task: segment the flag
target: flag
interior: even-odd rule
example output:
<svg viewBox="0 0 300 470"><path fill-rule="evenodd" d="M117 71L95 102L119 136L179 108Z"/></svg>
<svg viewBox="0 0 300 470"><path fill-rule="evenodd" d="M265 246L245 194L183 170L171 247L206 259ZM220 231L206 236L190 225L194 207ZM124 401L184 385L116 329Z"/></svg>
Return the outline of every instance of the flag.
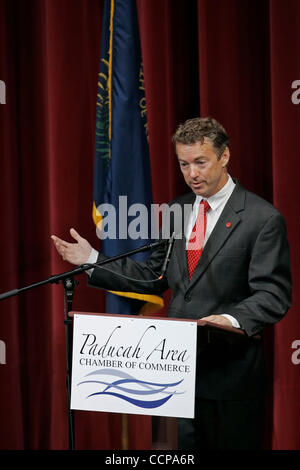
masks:
<svg viewBox="0 0 300 470"><path fill-rule="evenodd" d="M106 204L112 205L116 211L114 232L102 241L102 252L108 256L114 256L137 248L150 242L150 219L148 225L147 235L138 239L128 236L127 228L135 217L128 215L128 209L134 204L142 204L148 208L149 218L152 199L151 175L148 142L145 91L136 5L135 0L105 0L104 5L100 65L97 94L96 134L95 149L93 219L98 227L104 220L104 215L99 206ZM157 310L163 306L163 301L160 296L118 292L113 294L107 293L106 311L110 313L139 313L146 302ZM143 262L150 254L140 253L133 258ZM124 217L127 221L126 232L124 232ZM143 233L145 227L139 227Z"/></svg>

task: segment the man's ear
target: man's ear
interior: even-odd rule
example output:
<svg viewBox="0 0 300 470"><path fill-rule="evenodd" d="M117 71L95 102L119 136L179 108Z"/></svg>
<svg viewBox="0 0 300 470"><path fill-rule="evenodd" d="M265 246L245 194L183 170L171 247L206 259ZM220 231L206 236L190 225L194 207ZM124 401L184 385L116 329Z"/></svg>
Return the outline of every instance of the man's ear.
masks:
<svg viewBox="0 0 300 470"><path fill-rule="evenodd" d="M221 157L222 165L224 168L228 165L230 158L230 152L228 147L226 147Z"/></svg>

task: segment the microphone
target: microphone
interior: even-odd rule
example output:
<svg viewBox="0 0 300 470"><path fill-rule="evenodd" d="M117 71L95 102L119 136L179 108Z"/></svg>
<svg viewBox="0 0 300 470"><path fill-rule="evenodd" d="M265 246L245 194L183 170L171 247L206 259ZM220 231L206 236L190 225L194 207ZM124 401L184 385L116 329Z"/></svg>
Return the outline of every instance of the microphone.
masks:
<svg viewBox="0 0 300 470"><path fill-rule="evenodd" d="M94 268L102 269L107 271L118 276L134 282L149 283L156 282L161 280L167 268L173 243L174 241L175 232L173 232L172 236L169 241L165 240L160 240L143 246L139 248L123 254L108 258L99 263L85 263L78 268L84 271ZM163 244L168 244L168 247L165 259L163 264L162 271L160 276L152 279L146 280L132 278L123 274L106 268L103 265L123 258L140 252L155 248Z"/></svg>
<svg viewBox="0 0 300 470"><path fill-rule="evenodd" d="M169 239L167 252L166 255L162 268L161 274L158 279L161 280L164 276L167 269L168 264L170 259L171 253L173 246L174 242L175 232L173 232L173 233L170 239Z"/></svg>

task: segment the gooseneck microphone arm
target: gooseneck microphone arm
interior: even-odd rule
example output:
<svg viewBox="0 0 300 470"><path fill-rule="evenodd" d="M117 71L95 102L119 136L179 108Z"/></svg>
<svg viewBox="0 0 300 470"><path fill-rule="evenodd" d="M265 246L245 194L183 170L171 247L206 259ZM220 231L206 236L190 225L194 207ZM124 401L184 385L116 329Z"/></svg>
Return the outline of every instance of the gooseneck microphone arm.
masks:
<svg viewBox="0 0 300 470"><path fill-rule="evenodd" d="M91 268L91 265L83 264L72 270L70 270L60 274L50 276L49 278L27 286L0 294L0 301L5 299L11 297L40 286L50 283L58 283L75 275L81 274ZM111 262L133 255L137 253L145 251L150 250L158 246L168 243L166 239L148 244L141 247L119 255L102 260L94 265L100 267Z"/></svg>

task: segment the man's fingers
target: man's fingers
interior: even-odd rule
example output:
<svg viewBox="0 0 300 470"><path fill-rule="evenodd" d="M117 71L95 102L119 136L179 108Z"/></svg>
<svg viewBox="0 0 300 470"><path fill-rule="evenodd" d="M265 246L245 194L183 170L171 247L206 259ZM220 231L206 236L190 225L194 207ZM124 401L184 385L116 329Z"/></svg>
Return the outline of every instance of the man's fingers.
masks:
<svg viewBox="0 0 300 470"><path fill-rule="evenodd" d="M53 235L51 237L53 241L56 246L66 247L68 246L68 242L65 241Z"/></svg>
<svg viewBox="0 0 300 470"><path fill-rule="evenodd" d="M58 251L62 256L65 254L65 250L68 248L69 244L69 243L55 236L53 236L51 237L53 241L55 246Z"/></svg>
<svg viewBox="0 0 300 470"><path fill-rule="evenodd" d="M52 235L51 238L55 244L61 242L63 241L57 237L58 236Z"/></svg>
<svg viewBox="0 0 300 470"><path fill-rule="evenodd" d="M209 316L201 318L201 320L205 320L211 322L219 323L220 321L220 316L212 315Z"/></svg>
<svg viewBox="0 0 300 470"><path fill-rule="evenodd" d="M73 228L71 228L70 231L70 233L73 239L74 238L78 243L82 240L83 240L82 238L77 231Z"/></svg>
<svg viewBox="0 0 300 470"><path fill-rule="evenodd" d="M225 317L221 315L212 315L205 317L201 318L201 320L206 320L206 321L218 324L231 326L231 322Z"/></svg>
<svg viewBox="0 0 300 470"><path fill-rule="evenodd" d="M64 258L65 254L65 248L63 240L61 240L57 237L53 236L51 237L57 250L60 255Z"/></svg>
<svg viewBox="0 0 300 470"><path fill-rule="evenodd" d="M80 265L86 262L89 257L91 251L91 247L89 243L76 232L76 230L72 228L70 231L70 233L73 238L78 243L70 243L63 240L53 235L51 237L58 252L63 259L71 263L76 265Z"/></svg>

